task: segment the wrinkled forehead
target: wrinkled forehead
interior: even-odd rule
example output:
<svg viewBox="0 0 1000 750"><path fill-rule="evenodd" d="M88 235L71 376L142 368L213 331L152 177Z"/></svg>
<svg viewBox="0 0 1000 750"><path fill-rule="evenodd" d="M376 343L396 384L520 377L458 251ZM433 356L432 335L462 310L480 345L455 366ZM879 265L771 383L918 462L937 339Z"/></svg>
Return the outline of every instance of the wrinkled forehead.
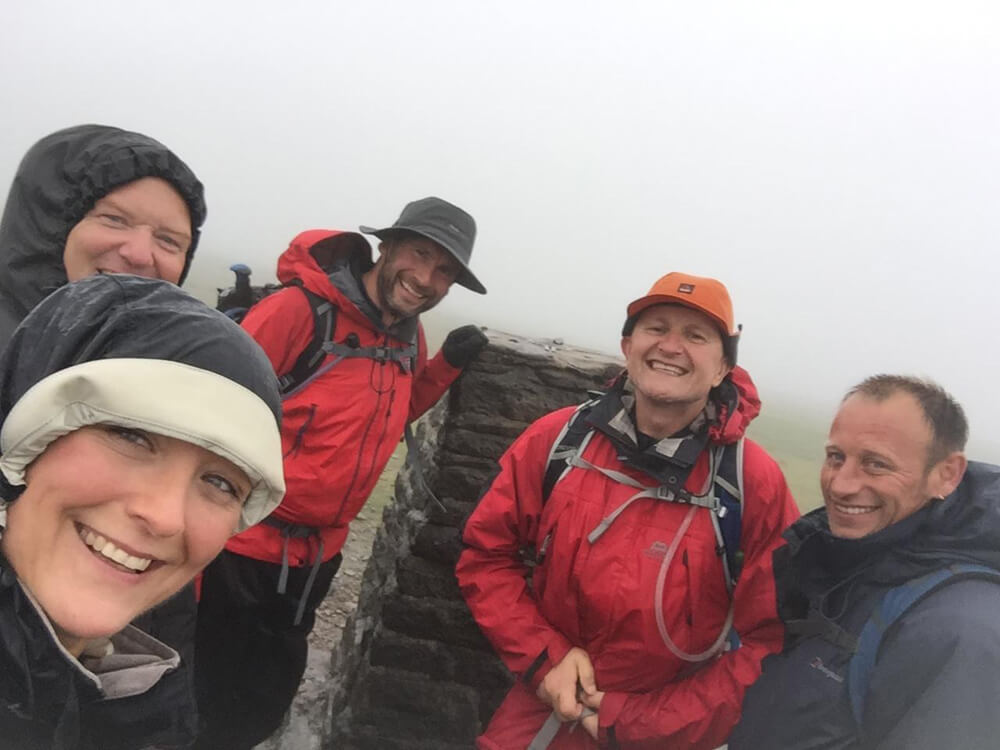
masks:
<svg viewBox="0 0 1000 750"><path fill-rule="evenodd" d="M708 332L714 333L721 338L722 333L716 321L705 313L698 309L679 302L666 302L653 305L641 311L637 319L637 325L650 322L661 321L676 325L696 325L703 328Z"/></svg>
<svg viewBox="0 0 1000 750"><path fill-rule="evenodd" d="M98 199L90 210L109 208L115 208L129 214L130 218L152 221L159 225L163 225L175 232L191 233L191 220L189 207L180 192L167 180L157 177L144 177L118 186Z"/></svg>
<svg viewBox="0 0 1000 750"><path fill-rule="evenodd" d="M929 452L933 439L933 432L919 403L912 395L902 392L896 392L883 399L874 398L866 394L856 393L849 396L842 402L830 427L829 442L844 446L851 445L861 449L877 452L897 454L909 451Z"/></svg>

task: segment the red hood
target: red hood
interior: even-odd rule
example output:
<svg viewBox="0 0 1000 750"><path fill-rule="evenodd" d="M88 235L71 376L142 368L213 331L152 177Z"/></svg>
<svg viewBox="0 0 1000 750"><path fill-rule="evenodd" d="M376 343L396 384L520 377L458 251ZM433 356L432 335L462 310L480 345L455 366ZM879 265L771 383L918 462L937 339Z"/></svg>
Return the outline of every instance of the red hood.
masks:
<svg viewBox="0 0 1000 750"><path fill-rule="evenodd" d="M359 233L324 229L313 229L304 231L295 236L287 249L279 258L277 266L277 278L283 284L287 284L298 278L307 289L327 298L340 295L331 282L327 273L318 263L311 250L321 243L333 253L344 257L351 253L363 252L363 247L367 247L370 259L370 245Z"/></svg>
<svg viewBox="0 0 1000 750"><path fill-rule="evenodd" d="M731 413L728 405L723 407L723 411L720 419L710 430L710 439L714 442L725 444L735 443L744 435L750 423L760 412L761 404L757 390L749 374L743 368L735 366L728 377L737 390L737 398L735 406Z"/></svg>

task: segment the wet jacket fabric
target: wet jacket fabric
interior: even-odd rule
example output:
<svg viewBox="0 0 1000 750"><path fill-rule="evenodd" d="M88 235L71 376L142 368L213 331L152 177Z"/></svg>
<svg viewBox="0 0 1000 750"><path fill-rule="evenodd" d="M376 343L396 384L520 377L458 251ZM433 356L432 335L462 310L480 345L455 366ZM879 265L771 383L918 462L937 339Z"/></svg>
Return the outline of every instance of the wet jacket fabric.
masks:
<svg viewBox="0 0 1000 750"><path fill-rule="evenodd" d="M765 660L761 680L748 691L742 719L729 742L731 750L842 749L919 750L996 747L1000 734L1000 714L995 703L1000 680L1000 584L977 577L956 579L914 604L884 635L868 685L861 724L856 724L849 702L847 672L851 657L850 640L858 634L887 590L953 563L973 563L1000 569L1000 467L972 462L956 492L893 525L857 540L832 537L824 508L808 514L785 533L788 543L774 554L780 614L789 625L784 651ZM816 632L804 634L803 620Z"/></svg>
<svg viewBox="0 0 1000 750"><path fill-rule="evenodd" d="M29 150L21 162L9 191L0 226L0 344L5 343L21 319L50 292L67 282L63 258L64 246L70 230L82 219L98 200L118 187L144 177L159 177L171 183L187 204L191 218L192 240L180 282L186 275L195 251L206 212L203 187L189 167L164 145L144 135L102 125L82 125L61 130L42 139Z"/></svg>
<svg viewBox="0 0 1000 750"><path fill-rule="evenodd" d="M363 358L345 358L283 402L282 445L285 458L286 497L273 516L282 521L316 528L323 543L322 560L329 560L342 549L351 522L363 506L403 434L405 426L433 405L460 373L439 354L426 362L423 332L416 318L405 319L388 330L380 323L380 313L364 292L360 276L372 266L369 244L359 234L326 230L309 230L298 235L278 261L278 279L283 283L300 283L337 307L333 341L355 341L358 347L382 346L400 350L417 343L417 357L409 372L395 363ZM298 288L287 288L264 299L249 311L242 324L264 349L279 376L288 372L313 335L313 315L305 294ZM229 540L227 550L266 562L282 562L283 538L280 529L261 523ZM288 564L295 566L311 565L318 551L315 537L288 538ZM328 252L339 258L324 270L316 259Z"/></svg>
<svg viewBox="0 0 1000 750"><path fill-rule="evenodd" d="M188 671L176 670L177 654L131 628L115 640L118 659L84 668L58 645L50 625L22 588L8 562L0 556L0 746L7 748L73 748L127 750L150 747L185 748L193 741L197 719ZM110 358L165 359L214 372L255 393L267 403L276 426L281 413L274 373L259 347L232 322L168 282L112 274L92 277L63 287L45 299L15 332L0 364L0 410L5 420L15 404L41 380L72 365ZM111 687L128 677L129 667L119 660L128 654L132 669L161 671L148 688L127 696ZM2 480L4 501L24 502L19 489ZM5 513L0 509L0 528L6 524Z"/></svg>
<svg viewBox="0 0 1000 750"><path fill-rule="evenodd" d="M116 652L111 658L80 662L59 646L50 624L20 584L8 563L0 556L0 735L3 747L12 750L139 750L143 748L187 748L195 737L196 716L184 675L173 671L180 659L174 651L130 627L113 640Z"/></svg>
<svg viewBox="0 0 1000 750"><path fill-rule="evenodd" d="M101 274L66 285L44 301L19 326L0 359L0 414L5 419L16 402L36 383L55 372L77 364L104 359L149 359L170 361L215 373L260 397L277 423L281 408L275 376L261 348L232 321L169 282L124 274Z"/></svg>
<svg viewBox="0 0 1000 750"><path fill-rule="evenodd" d="M528 427L500 460L500 471L467 522L457 577L472 614L509 669L519 678L477 744L488 750L524 750L552 711L534 695L540 681L574 646L584 648L594 665L597 689L606 692L599 713L600 745L583 730L563 727L550 745L551 750L602 748L714 748L721 744L737 719L745 688L757 678L761 659L781 646L782 632L776 610L770 557L782 530L799 515L779 467L755 442L745 440L744 495L741 547L746 559L735 592L735 627L743 646L693 667L670 653L659 632L654 609L656 581L667 552L691 506L645 498L628 507L592 545L586 536L636 491L593 470L573 467L555 486L544 505L540 496L549 450L574 409L554 411ZM698 508L666 573L662 608L668 634L681 649L693 654L707 649L720 634L730 602L709 510ZM588 416L596 431L581 457L598 466L622 472L650 486L669 482L669 476L689 472L683 487L698 495L708 480L708 454L704 447L691 453L674 452L670 437L640 451L627 407L612 390ZM755 390L747 374L739 369L723 384L729 395L697 434L703 445L736 443L760 409ZM525 546L546 550L528 585L521 551Z"/></svg>

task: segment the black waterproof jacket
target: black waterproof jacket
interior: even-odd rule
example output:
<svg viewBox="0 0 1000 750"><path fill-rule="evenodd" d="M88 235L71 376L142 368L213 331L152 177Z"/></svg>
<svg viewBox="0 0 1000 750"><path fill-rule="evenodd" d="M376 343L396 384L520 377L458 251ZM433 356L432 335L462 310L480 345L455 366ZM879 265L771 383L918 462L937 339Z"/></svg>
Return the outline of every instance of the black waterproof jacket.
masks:
<svg viewBox="0 0 1000 750"><path fill-rule="evenodd" d="M64 245L69 232L101 198L120 186L144 177L158 177L172 183L187 204L191 219L192 241L181 278L182 283L191 262L206 213L203 187L189 167L164 145L144 135L102 125L82 125L58 131L40 140L24 156L11 186L0 224L0 348L6 342L21 319L48 294L67 282L63 258Z"/></svg>
<svg viewBox="0 0 1000 750"><path fill-rule="evenodd" d="M996 747L1000 741L1000 713L995 702L1000 691L1000 583L982 578L957 578L912 606L884 636L868 687L861 726L856 723L849 704L847 675L852 643L887 590L953 563L972 563L1000 569L1000 467L973 462L954 494L877 533L855 540L834 538L824 509L808 514L784 533L789 543L775 552L774 564L779 612L788 630L783 652L764 659L762 677L746 693L742 718L729 741L730 750L777 750L878 748L888 750L928 750Z"/></svg>
<svg viewBox="0 0 1000 750"><path fill-rule="evenodd" d="M167 282L124 275L100 275L67 285L43 300L16 331L0 362L0 424L30 387L52 373L83 362L109 358L148 358L168 360L215 372L257 394L269 406L276 424L280 422L281 408L276 377L267 358L254 341L233 322ZM163 674L152 688L136 696L107 700L58 644L51 630L23 590L7 561L0 555L0 748L14 750L97 750L138 750L142 748L184 748L192 744L198 727L189 668ZM15 503L28 501L19 497L20 489L0 479L3 500Z"/></svg>
<svg viewBox="0 0 1000 750"><path fill-rule="evenodd" d="M100 691L57 645L45 623L23 591L6 560L0 557L0 746L8 750L127 750L180 748L189 747L196 730L196 719L183 673L167 673L148 691L140 695L113 700L103 700Z"/></svg>
<svg viewBox="0 0 1000 750"><path fill-rule="evenodd" d="M0 223L0 352L26 314L51 292L68 283L62 255L69 232L101 198L120 186L145 177L158 177L171 183L186 202L191 218L191 242L180 281L185 279L198 242L200 229L206 215L203 187L191 169L167 147L148 136L104 125L88 124L60 130L41 139L24 156L11 186ZM192 662L196 607L193 585L145 616L137 625L180 650L186 662Z"/></svg>

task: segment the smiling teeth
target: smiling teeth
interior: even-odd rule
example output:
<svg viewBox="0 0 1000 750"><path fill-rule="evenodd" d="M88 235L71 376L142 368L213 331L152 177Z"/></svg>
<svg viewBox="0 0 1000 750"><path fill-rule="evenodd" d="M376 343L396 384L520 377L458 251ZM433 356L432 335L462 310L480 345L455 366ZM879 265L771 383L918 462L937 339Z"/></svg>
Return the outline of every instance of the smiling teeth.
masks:
<svg viewBox="0 0 1000 750"><path fill-rule="evenodd" d="M425 295L420 293L410 286L410 284L405 281L401 279L400 283L404 288L407 292L416 297L421 298L427 297Z"/></svg>
<svg viewBox="0 0 1000 750"><path fill-rule="evenodd" d="M668 372L672 374L681 375L685 372L683 369L676 366L655 362L651 362L650 367L656 370Z"/></svg>
<svg viewBox="0 0 1000 750"><path fill-rule="evenodd" d="M838 504L834 507L840 512L850 515L860 515L876 511L878 508L874 506L850 506Z"/></svg>
<svg viewBox="0 0 1000 750"><path fill-rule="evenodd" d="M80 529L80 536L86 545L103 556L117 563L137 572L145 571L151 563L151 559L134 556L117 547L113 543L102 536L88 529Z"/></svg>

